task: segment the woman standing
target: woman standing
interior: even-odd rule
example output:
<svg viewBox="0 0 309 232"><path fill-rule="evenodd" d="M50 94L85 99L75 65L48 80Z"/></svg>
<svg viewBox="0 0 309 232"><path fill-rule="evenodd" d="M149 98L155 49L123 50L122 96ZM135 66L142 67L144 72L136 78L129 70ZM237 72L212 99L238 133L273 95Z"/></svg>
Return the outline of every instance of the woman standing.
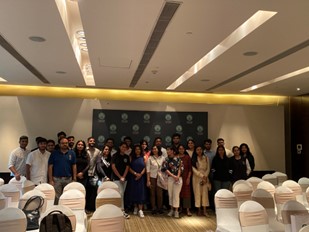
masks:
<svg viewBox="0 0 309 232"><path fill-rule="evenodd" d="M183 145L179 145L178 150L178 155L182 162L183 166L183 170L182 174L183 184L181 189L180 196L182 207L182 208L186 209L186 212L187 216L192 216L192 213L190 212L191 204L191 190L190 186L192 171L192 167L191 160L190 156L186 153L185 148Z"/></svg>
<svg viewBox="0 0 309 232"><path fill-rule="evenodd" d="M195 143L193 139L188 139L187 144L187 149L186 151L190 157L191 159L194 152L195 148Z"/></svg>
<svg viewBox="0 0 309 232"><path fill-rule="evenodd" d="M232 179L233 183L236 181L241 179L246 180L248 177L251 171L250 165L248 161L249 160L245 158L240 156L240 150L238 146L234 146L232 149L234 156L230 158L232 173Z"/></svg>
<svg viewBox="0 0 309 232"><path fill-rule="evenodd" d="M77 182L78 182L84 185L86 189L87 179L87 174L89 167L90 158L87 153L86 150L86 145L84 141L83 140L79 140L76 144L74 150L74 151L76 155L76 159L77 175Z"/></svg>
<svg viewBox="0 0 309 232"><path fill-rule="evenodd" d="M131 154L132 162L131 160L130 166L130 170L129 170L131 174L128 178L128 184L130 187L128 193L129 202L130 204L134 204L134 215L138 214L141 218L144 218L143 207L144 202L145 204L145 193L146 195L145 186L145 178L146 168L143 155L142 152L142 147L139 145L135 145Z"/></svg>
<svg viewBox="0 0 309 232"><path fill-rule="evenodd" d="M241 157L246 158L248 161L250 165L251 171L252 173L255 167L255 162L254 157L250 151L250 150L247 144L246 143L242 143L239 147L240 149L240 153Z"/></svg>
<svg viewBox="0 0 309 232"><path fill-rule="evenodd" d="M96 173L98 177L101 182L110 180L111 178L111 171L112 173L111 164L111 149L109 146L105 145L103 148L101 153L97 156L96 165Z"/></svg>
<svg viewBox="0 0 309 232"><path fill-rule="evenodd" d="M150 156L148 160L146 165L147 175L147 185L150 189L150 199L152 210L152 214L156 214L157 212L161 214L163 213L162 209L163 199L163 189L157 185L157 181L158 171L159 170L161 169L164 158L162 155L161 148L156 146L153 146L151 150Z"/></svg>
<svg viewBox="0 0 309 232"><path fill-rule="evenodd" d="M193 181L193 188L195 199L195 205L198 209L198 216L202 215L201 208L202 205L203 209L203 214L204 216L208 216L206 209L207 206L209 206L208 190L208 186L210 186L209 180L208 178L210 170L210 164L207 156L203 154L203 150L201 146L197 146L193 155L192 159Z"/></svg>
<svg viewBox="0 0 309 232"><path fill-rule="evenodd" d="M145 163L147 163L147 161L149 157L151 152L150 151L148 147L148 143L147 141L143 139L143 140L140 141L140 143L142 150L143 155Z"/></svg>
<svg viewBox="0 0 309 232"><path fill-rule="evenodd" d="M219 145L216 150L216 154L212 162L212 170L213 174L214 186L215 193L220 189L229 189L231 184L231 175L232 169L231 171L229 159L226 155L226 153L225 149L223 145Z"/></svg>
<svg viewBox="0 0 309 232"><path fill-rule="evenodd" d="M168 147L167 150L168 157L165 160L162 165L162 172L166 172L168 176L168 187L169 203L171 207L171 209L169 213L168 212L168 216L172 217L174 215L175 218L179 218L179 210L178 212L180 201L180 193L182 186L182 179L181 175L183 167L182 166L182 162L180 158L176 157L176 153L175 148Z"/></svg>

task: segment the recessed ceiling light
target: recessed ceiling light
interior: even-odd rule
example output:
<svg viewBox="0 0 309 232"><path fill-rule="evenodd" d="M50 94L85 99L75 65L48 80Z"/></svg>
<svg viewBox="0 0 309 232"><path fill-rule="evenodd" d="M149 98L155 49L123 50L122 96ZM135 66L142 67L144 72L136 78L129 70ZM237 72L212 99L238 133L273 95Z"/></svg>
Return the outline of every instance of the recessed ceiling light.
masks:
<svg viewBox="0 0 309 232"><path fill-rule="evenodd" d="M192 31L188 31L187 33L186 31L186 35L192 35L194 33Z"/></svg>
<svg viewBox="0 0 309 232"><path fill-rule="evenodd" d="M211 81L208 79L202 79L199 81L206 82Z"/></svg>
<svg viewBox="0 0 309 232"><path fill-rule="evenodd" d="M254 51L249 51L242 54L245 56L254 56L258 54L258 52Z"/></svg>
<svg viewBox="0 0 309 232"><path fill-rule="evenodd" d="M81 51L86 52L88 52L88 48L81 48Z"/></svg>
<svg viewBox="0 0 309 232"><path fill-rule="evenodd" d="M66 74L66 72L64 71L56 71L57 74Z"/></svg>
<svg viewBox="0 0 309 232"><path fill-rule="evenodd" d="M80 43L80 46L87 47L87 44L85 43Z"/></svg>
<svg viewBox="0 0 309 232"><path fill-rule="evenodd" d="M302 89L298 88L295 90L299 91Z"/></svg>
<svg viewBox="0 0 309 232"><path fill-rule="evenodd" d="M7 82L7 80L3 79L5 78L0 77L0 82Z"/></svg>
<svg viewBox="0 0 309 232"><path fill-rule="evenodd" d="M85 34L83 30L79 30L75 32L77 33L76 34L79 36L83 36L84 38Z"/></svg>
<svg viewBox="0 0 309 232"><path fill-rule="evenodd" d="M86 41L86 40L85 36L81 36L77 38L79 39L78 40L82 41Z"/></svg>
<svg viewBox="0 0 309 232"><path fill-rule="evenodd" d="M34 42L44 42L47 40L45 38L38 36L30 36L29 39Z"/></svg>

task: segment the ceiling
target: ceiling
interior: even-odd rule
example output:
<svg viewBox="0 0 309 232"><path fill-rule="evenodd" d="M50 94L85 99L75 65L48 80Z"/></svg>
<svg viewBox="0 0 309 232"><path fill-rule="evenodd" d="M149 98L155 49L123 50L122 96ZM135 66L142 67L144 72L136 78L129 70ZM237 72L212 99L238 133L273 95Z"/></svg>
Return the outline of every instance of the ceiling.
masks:
<svg viewBox="0 0 309 232"><path fill-rule="evenodd" d="M288 0L251 0L249 4L247 0L182 0L178 1L152 0L57 0L53 1L29 0L25 1L11 0L1 1L0 16L0 77L7 81L1 84L18 85L53 86L70 87L166 91L213 93L224 94L245 94L240 91L265 82L271 82L265 86L245 93L290 96L309 94L309 10L309 0L292 1ZM259 11L269 11L274 14L260 26L253 30L256 21L240 29L241 25ZM79 41L75 32L84 29L88 52L81 51L75 47ZM302 69L303 73L275 83L274 79ZM174 89L168 88L183 74L189 78ZM32 35L44 38L44 42L35 42L29 39ZM95 85L86 83L83 79L93 75ZM205 66L195 65L202 57L207 61ZM253 56L244 56L245 52L258 52ZM89 63L92 69L84 70ZM196 70L192 74L190 68Z"/></svg>

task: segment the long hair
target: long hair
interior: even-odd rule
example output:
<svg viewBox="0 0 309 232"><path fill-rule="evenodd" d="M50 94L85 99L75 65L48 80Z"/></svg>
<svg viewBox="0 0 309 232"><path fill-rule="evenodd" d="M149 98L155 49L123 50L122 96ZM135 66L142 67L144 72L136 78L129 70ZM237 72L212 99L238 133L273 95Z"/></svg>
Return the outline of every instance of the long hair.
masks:
<svg viewBox="0 0 309 232"><path fill-rule="evenodd" d="M82 151L81 152L81 157L83 158L87 158L86 145L85 141L83 140L78 140L75 145L74 150L74 151L77 157L79 154L77 147L77 144L81 142L82 142L84 147Z"/></svg>
<svg viewBox="0 0 309 232"><path fill-rule="evenodd" d="M137 158L136 151L135 153L136 148L140 148L141 153L140 154L141 157L143 157L143 155L142 146L139 144L135 144L132 149L130 156L132 159L133 160L135 160Z"/></svg>
<svg viewBox="0 0 309 232"><path fill-rule="evenodd" d="M251 151L250 151L249 147L246 143L242 143L239 147L240 151L240 155L242 156L245 154L242 152L242 148L244 145L247 149L246 155L247 154L248 155L252 155Z"/></svg>
<svg viewBox="0 0 309 232"><path fill-rule="evenodd" d="M191 162L193 167L197 168L197 165L196 165L198 161L198 156L197 151L196 153L197 148L201 148L203 153L203 149L202 146L198 145L199 146L196 146L192 155Z"/></svg>

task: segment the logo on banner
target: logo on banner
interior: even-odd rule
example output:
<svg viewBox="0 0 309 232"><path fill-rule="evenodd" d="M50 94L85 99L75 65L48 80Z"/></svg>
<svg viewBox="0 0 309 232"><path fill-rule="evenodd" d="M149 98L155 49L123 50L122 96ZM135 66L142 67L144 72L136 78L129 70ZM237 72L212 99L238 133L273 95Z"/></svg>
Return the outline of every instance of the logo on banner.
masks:
<svg viewBox="0 0 309 232"><path fill-rule="evenodd" d="M143 139L147 141L149 144L150 140L150 137L149 136L145 136Z"/></svg>
<svg viewBox="0 0 309 232"><path fill-rule="evenodd" d="M166 145L170 145L172 140L171 136L167 136L166 135L165 140Z"/></svg>
<svg viewBox="0 0 309 232"><path fill-rule="evenodd" d="M97 140L99 143L103 143L105 141L105 137L103 135L99 135L101 136L98 136Z"/></svg>
<svg viewBox="0 0 309 232"><path fill-rule="evenodd" d="M186 121L187 119L186 123L188 124L192 124L193 118L194 117L190 114L189 113L186 117Z"/></svg>
<svg viewBox="0 0 309 232"><path fill-rule="evenodd" d="M105 122L105 114L102 112L101 111L98 115L98 122L102 123Z"/></svg>
<svg viewBox="0 0 309 232"><path fill-rule="evenodd" d="M121 122L123 123L127 123L128 121L128 114L126 113L122 113L121 116L122 121Z"/></svg>
<svg viewBox="0 0 309 232"><path fill-rule="evenodd" d="M167 124L171 124L172 116L170 114L166 114L165 117L165 123Z"/></svg>
<svg viewBox="0 0 309 232"><path fill-rule="evenodd" d="M197 127L197 134L199 135L203 135L204 128L202 128L204 127L200 125L198 126Z"/></svg>
<svg viewBox="0 0 309 232"><path fill-rule="evenodd" d="M138 134L139 132L139 126L136 124L135 123L132 127L132 134Z"/></svg>
<svg viewBox="0 0 309 232"><path fill-rule="evenodd" d="M154 129L155 132L153 133L157 134L161 134L161 126L159 125L155 125L154 128Z"/></svg>
<svg viewBox="0 0 309 232"><path fill-rule="evenodd" d="M179 133L182 133L183 129L181 125L177 125L176 127L176 131Z"/></svg>
<svg viewBox="0 0 309 232"><path fill-rule="evenodd" d="M144 119L144 123L149 123L150 121L150 114L146 113L146 115L145 113L143 117Z"/></svg>
<svg viewBox="0 0 309 232"><path fill-rule="evenodd" d="M117 132L117 126L115 124L111 124L109 128L110 130L110 134L116 134Z"/></svg>

